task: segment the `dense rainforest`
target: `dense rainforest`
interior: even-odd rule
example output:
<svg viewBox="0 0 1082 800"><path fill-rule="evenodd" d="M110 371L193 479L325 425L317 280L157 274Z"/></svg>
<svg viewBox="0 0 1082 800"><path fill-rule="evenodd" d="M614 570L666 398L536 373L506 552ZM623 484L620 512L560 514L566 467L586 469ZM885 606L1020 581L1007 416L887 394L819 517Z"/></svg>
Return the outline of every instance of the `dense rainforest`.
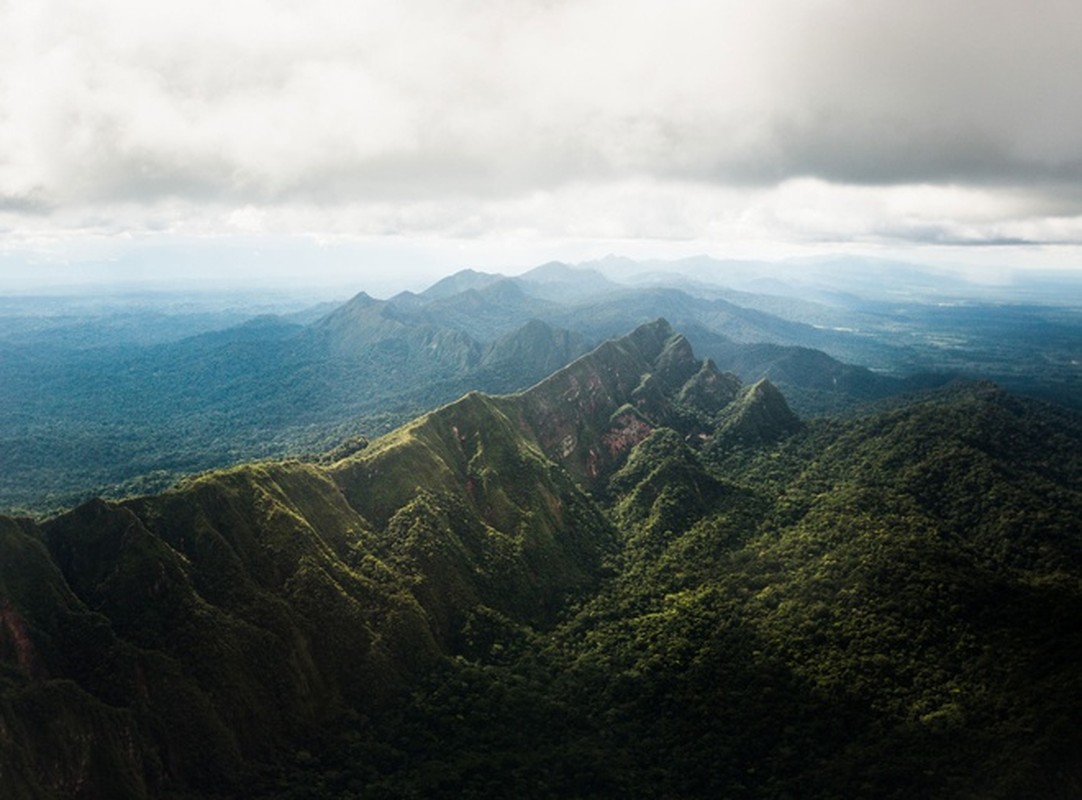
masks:
<svg viewBox="0 0 1082 800"><path fill-rule="evenodd" d="M695 356L686 338L661 320L603 344L524 392L499 396L471 393L374 440L359 439L312 458L256 462L196 476L163 493L116 501L94 500L47 520L0 517L0 787L5 798L385 798L422 797L1073 798L1082 796L1082 419L1073 412L1009 394L990 384L959 382L873 412L836 419L800 419L769 380L747 383Z"/></svg>

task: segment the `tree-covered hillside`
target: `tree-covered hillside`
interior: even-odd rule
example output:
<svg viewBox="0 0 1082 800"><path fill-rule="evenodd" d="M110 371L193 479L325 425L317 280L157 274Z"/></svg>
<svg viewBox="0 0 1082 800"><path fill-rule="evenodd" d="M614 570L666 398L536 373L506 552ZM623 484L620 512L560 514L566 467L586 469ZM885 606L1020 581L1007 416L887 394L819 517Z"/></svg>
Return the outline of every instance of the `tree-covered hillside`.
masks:
<svg viewBox="0 0 1082 800"><path fill-rule="evenodd" d="M1082 422L1076 414L1011 396L987 384L959 384L880 413L844 420L798 420L771 383L745 385L695 357L684 338L660 321L593 351L522 394L496 397L472 393L370 443L356 442L317 462L265 462L207 474L160 495L118 502L95 501L49 521L0 520L0 787L13 798L175 797L364 798L432 797L1071 798L1082 796L1082 631Z"/></svg>

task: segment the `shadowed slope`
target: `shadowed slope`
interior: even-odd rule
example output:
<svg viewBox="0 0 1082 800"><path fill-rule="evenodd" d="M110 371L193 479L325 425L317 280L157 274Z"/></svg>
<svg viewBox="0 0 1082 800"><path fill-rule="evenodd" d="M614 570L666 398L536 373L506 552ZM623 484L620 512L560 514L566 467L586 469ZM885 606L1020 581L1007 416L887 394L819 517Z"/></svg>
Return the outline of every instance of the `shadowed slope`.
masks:
<svg viewBox="0 0 1082 800"><path fill-rule="evenodd" d="M589 411L577 430L605 435L611 411L628 403L653 368L663 384L697 368L678 336L661 323L597 351L578 367L519 396L495 398L473 393L376 441L327 468L300 462L254 464L199 476L164 494L114 503L96 500L40 526L3 519L0 542L4 550L0 638L4 682L0 705L0 764L21 796L68 796L78 784L82 796L143 796L174 788L224 792L242 786L248 766L276 757L284 746L346 710L369 711L385 706L445 654L475 650L478 621L508 634L551 626L567 603L592 589L616 540L611 524L543 446L557 435L536 412L586 375L606 376L604 397L582 398L558 412L562 425ZM72 753L59 773L42 767L44 755L68 735L88 743L83 755ZM663 392L638 401L645 413L663 414L667 400ZM38 724L13 737L32 721L28 697L57 722ZM376 304L359 297L356 313L371 314ZM597 452L601 443L582 441L583 447Z"/></svg>

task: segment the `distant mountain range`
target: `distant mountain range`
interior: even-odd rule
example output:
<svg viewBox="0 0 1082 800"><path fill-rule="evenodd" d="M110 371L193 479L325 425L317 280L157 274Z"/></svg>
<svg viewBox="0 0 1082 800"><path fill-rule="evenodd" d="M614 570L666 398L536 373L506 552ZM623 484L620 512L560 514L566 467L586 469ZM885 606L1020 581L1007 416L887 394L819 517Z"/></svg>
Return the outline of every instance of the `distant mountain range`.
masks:
<svg viewBox="0 0 1082 800"><path fill-rule="evenodd" d="M247 797L271 799L367 797L803 797L1069 798L1082 794L1082 629L1082 417L1061 408L1015 397L986 383L961 383L849 418L800 419L770 379L747 382L696 355L688 338L657 319L600 345L521 392L500 396L471 392L381 436L312 458L250 463L193 477L166 492L118 501L93 500L46 521L0 516L0 788L5 798ZM203 362L209 376L277 341L331 358L436 371L563 359L581 340L538 322L484 347L463 330L403 321L402 305L359 297L313 325L298 328L267 320L200 340L208 355L230 351L231 359Z"/></svg>
<svg viewBox="0 0 1082 800"><path fill-rule="evenodd" d="M989 378L1014 390L1082 409L1082 323L1070 308L970 304L931 305L900 299L862 299L855 294L807 289L813 271L783 273L764 284L762 266L699 259L667 264L606 259L591 267L548 263L516 277L463 270L418 293L402 293L384 301L361 292L344 304L253 317L233 326L214 328L221 316L179 317L178 330L202 330L194 335L170 338L160 307L148 312L145 322L129 307L120 325L115 317L0 321L0 508L34 511L63 509L97 492L114 496L160 490L185 474L253 458L322 451L349 437L378 435L420 412L474 389L497 393L522 390L602 341L662 316L685 333L697 351L749 384L767 376L802 414L844 413L857 406L941 385L958 375ZM935 277L912 268L899 273L898 287ZM720 284L743 275L748 278L740 291Z"/></svg>

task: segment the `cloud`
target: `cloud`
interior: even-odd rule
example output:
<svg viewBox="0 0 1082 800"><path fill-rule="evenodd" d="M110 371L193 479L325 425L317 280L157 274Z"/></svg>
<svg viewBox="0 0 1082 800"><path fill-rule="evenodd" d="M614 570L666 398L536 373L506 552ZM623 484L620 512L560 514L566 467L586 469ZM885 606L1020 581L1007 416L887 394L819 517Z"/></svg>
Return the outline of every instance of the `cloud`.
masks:
<svg viewBox="0 0 1082 800"><path fill-rule="evenodd" d="M331 0L193 0L183 3L41 1L0 6L0 223L15 230L34 214L68 230L247 230L279 223L285 229L474 236L481 232L707 239L735 234L812 240L843 237L951 241L1028 241L1028 233L1074 236L1082 174L1082 88L1074 64L1082 47L1082 7L1075 2L983 0L893 3L850 0L666 0L335 2Z"/></svg>

